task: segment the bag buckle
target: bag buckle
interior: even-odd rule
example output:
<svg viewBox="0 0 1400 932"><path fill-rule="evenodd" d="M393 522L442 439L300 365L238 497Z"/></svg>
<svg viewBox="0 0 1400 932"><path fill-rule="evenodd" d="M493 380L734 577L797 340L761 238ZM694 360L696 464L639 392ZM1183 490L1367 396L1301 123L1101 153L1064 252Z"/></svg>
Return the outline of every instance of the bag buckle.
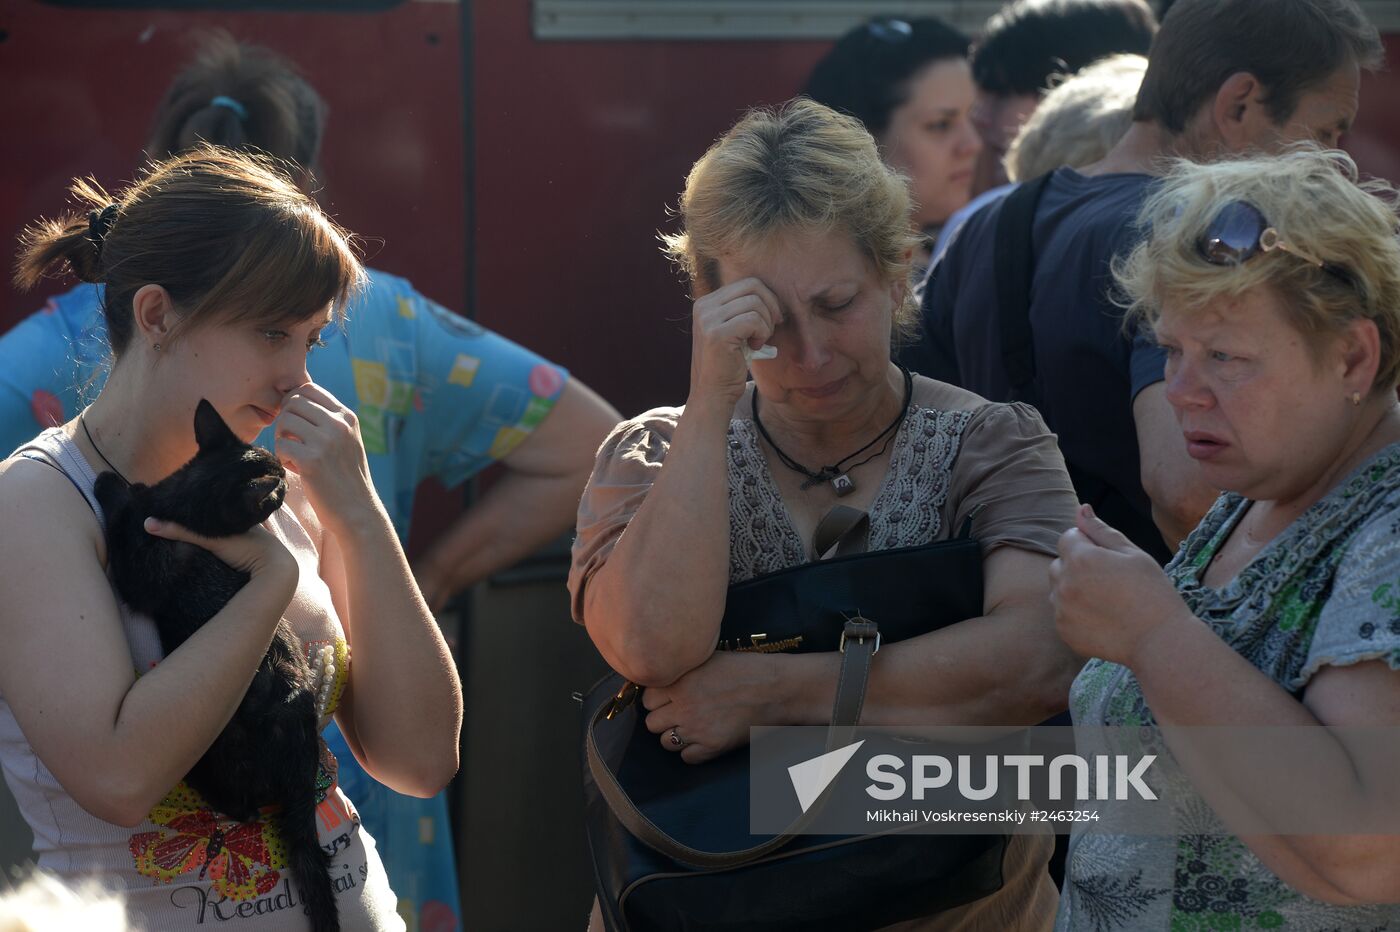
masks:
<svg viewBox="0 0 1400 932"><path fill-rule="evenodd" d="M863 645L867 639L873 638L874 644L872 656L879 651L881 644L881 636L876 623L857 614L855 617L846 619L843 631L841 635L838 647L839 652L845 654L847 641L851 640Z"/></svg>
<svg viewBox="0 0 1400 932"><path fill-rule="evenodd" d="M640 686L628 680L610 701L609 708L605 716L605 720L611 720L634 702L640 690Z"/></svg>

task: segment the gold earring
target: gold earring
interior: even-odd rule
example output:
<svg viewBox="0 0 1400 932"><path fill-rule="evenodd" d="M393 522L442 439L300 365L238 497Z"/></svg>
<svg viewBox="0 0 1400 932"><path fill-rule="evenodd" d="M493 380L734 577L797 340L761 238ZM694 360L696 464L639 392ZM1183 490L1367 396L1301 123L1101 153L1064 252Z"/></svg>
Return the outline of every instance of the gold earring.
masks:
<svg viewBox="0 0 1400 932"><path fill-rule="evenodd" d="M1361 402L1361 393L1358 391L1354 391L1352 394L1350 399L1353 406L1359 406Z"/></svg>

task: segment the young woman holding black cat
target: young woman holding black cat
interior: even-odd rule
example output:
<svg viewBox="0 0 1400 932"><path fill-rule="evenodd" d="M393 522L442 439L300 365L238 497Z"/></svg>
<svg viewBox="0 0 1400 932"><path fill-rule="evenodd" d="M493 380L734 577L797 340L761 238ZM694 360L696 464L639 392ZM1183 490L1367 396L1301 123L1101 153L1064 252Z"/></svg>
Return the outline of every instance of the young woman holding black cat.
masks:
<svg viewBox="0 0 1400 932"><path fill-rule="evenodd" d="M45 432L0 466L0 641L0 763L34 835L40 867L68 877L99 874L123 886L132 915L148 929L182 928L235 917L253 929L403 929L374 845L335 782L333 760L322 758L309 786L331 903L328 917L274 805L238 821L204 797L257 799L256 785L293 766L281 749L297 744L288 718L253 707L269 683L318 728L334 715L357 757L376 778L400 792L430 796L456 771L462 696L450 655L414 583L391 524L373 491L354 413L307 378L305 357L364 275L345 235L271 162L203 147L154 166L114 201L93 184L76 183L73 192L91 211L33 225L22 240L17 279L27 286L57 267L106 285L105 317L116 362L97 400L72 422ZM190 571L196 545L234 569L241 589L204 604L222 605L180 643L164 614L187 610L209 577ZM167 517L125 538L92 491L100 473L115 474L101 481ZM150 559L151 578L138 578L119 557L159 539L182 542L186 551ZM274 460L259 467L246 443L273 421L286 484ZM114 584L138 601L164 607L147 616L115 593ZM274 664L279 643L300 647L295 658ZM241 486L229 476L261 467ZM233 762L207 773L212 759Z"/></svg>

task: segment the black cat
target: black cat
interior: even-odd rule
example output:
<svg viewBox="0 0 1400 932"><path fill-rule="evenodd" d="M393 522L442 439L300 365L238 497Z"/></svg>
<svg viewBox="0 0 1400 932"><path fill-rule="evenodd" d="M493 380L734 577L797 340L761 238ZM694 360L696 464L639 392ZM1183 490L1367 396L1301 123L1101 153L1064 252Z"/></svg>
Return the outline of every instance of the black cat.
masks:
<svg viewBox="0 0 1400 932"><path fill-rule="evenodd" d="M239 441L209 402L201 400L193 422L199 451L189 462L155 485L130 484L113 472L102 472L93 489L105 516L110 573L119 595L131 608L152 618L168 656L214 615L251 579L201 547L152 536L142 526L147 516L177 523L208 538L243 534L282 506L286 488L284 468L273 454ZM185 778L216 811L239 821L255 820L261 807L277 804L292 877L301 893L314 932L335 932L339 927L334 889L329 875L330 857L320 846L315 811L320 745L315 681L301 643L283 620L231 721Z"/></svg>

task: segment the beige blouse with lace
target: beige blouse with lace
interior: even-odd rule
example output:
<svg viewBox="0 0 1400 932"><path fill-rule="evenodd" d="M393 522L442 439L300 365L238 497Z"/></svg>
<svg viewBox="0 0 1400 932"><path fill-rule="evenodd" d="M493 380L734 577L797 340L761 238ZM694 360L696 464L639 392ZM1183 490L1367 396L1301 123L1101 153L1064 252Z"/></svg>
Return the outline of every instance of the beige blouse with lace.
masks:
<svg viewBox="0 0 1400 932"><path fill-rule="evenodd" d="M1006 545L1054 556L1058 536L1073 524L1076 501L1055 439L1034 409L1027 405L990 403L971 392L916 376L911 407L894 440L889 468L870 510L869 550L924 544L954 536L970 516L984 554ZM569 583L575 620L582 622L582 593L590 577L605 561L661 470L683 408L657 408L619 424L600 448L595 468L581 501ZM746 394L737 407L727 434L730 501L730 583L810 561L811 553L794 528L763 455Z"/></svg>
<svg viewBox="0 0 1400 932"><path fill-rule="evenodd" d="M955 536L969 518L984 555L1006 545L1054 556L1059 535L1074 523L1075 496L1055 439L1034 409L1024 404L997 404L950 385L916 376L910 410L895 437L889 467L870 509L869 550L924 544ZM582 498L569 580L574 620L583 622L583 592L591 576L606 560L660 472L683 408L657 408L619 424L600 448L594 471ZM814 557L794 528L763 454L746 393L737 406L727 432L730 527L730 583L810 561ZM939 915L888 928L885 932L1038 932L1052 925L1058 897L1045 867L1054 844L1049 836L1014 836L1003 859L1003 887L995 894Z"/></svg>

